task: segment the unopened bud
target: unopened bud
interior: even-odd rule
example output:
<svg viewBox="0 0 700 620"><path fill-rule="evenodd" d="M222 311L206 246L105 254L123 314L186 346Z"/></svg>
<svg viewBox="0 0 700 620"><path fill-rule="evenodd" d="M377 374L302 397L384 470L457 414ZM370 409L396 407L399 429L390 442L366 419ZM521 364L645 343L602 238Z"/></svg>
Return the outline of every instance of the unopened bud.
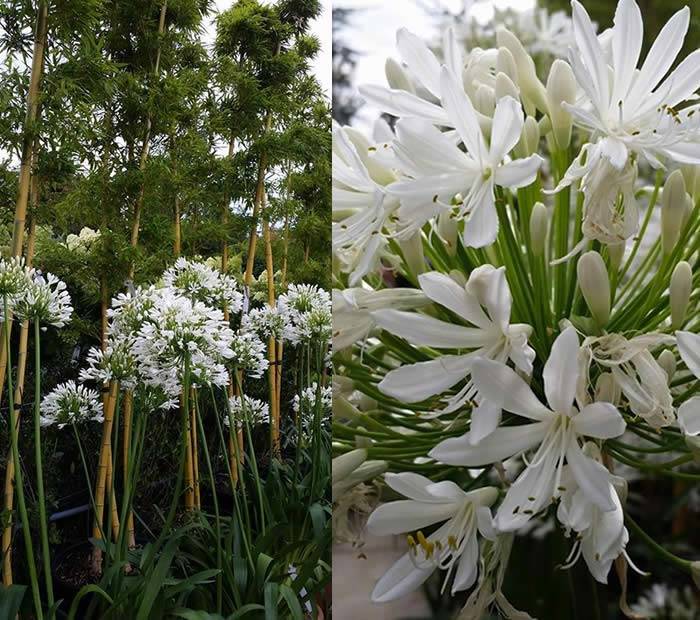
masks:
<svg viewBox="0 0 700 620"><path fill-rule="evenodd" d="M682 172L685 180L687 190L694 200L700 199L700 165L686 165L681 167Z"/></svg>
<svg viewBox="0 0 700 620"><path fill-rule="evenodd" d="M391 89L404 90L410 93L414 93L415 89L412 81L400 63L392 58L387 58L385 65L385 73L388 85Z"/></svg>
<svg viewBox="0 0 700 620"><path fill-rule="evenodd" d="M497 72L505 73L514 83L517 83L517 76L518 76L516 64L513 55L507 47L500 47L497 54L496 67Z"/></svg>
<svg viewBox="0 0 700 620"><path fill-rule="evenodd" d="M579 286L583 296L594 319L599 327L604 327L609 319L611 302L609 278L605 264L600 254L594 251L590 251L582 255L577 264L577 271Z"/></svg>
<svg viewBox="0 0 700 620"><path fill-rule="evenodd" d="M496 77L496 80L494 90L497 101L498 100L505 96L510 96L519 101L519 92L517 87L513 81L503 72L499 72Z"/></svg>
<svg viewBox="0 0 700 620"><path fill-rule="evenodd" d="M565 102L571 104L575 103L577 86L573 72L569 64L561 59L557 59L553 63L548 76L546 88L549 114L551 121L555 142L559 149L566 149L571 141L572 119L570 114L561 103Z"/></svg>
<svg viewBox="0 0 700 620"><path fill-rule="evenodd" d="M663 189L661 215L661 230L662 246L664 253L668 254L672 251L678 241L683 224L684 217L684 213L686 209L686 195L685 182L682 174L679 170L675 170L667 179Z"/></svg>
<svg viewBox="0 0 700 620"><path fill-rule="evenodd" d="M669 290L672 325L673 329L678 329L683 325L692 289L692 269L686 261L682 261L677 264L672 274Z"/></svg>
<svg viewBox="0 0 700 620"><path fill-rule="evenodd" d="M521 158L526 158L537 152L539 145L540 135L539 126L536 120L531 116L527 116L524 122L521 138L515 148L516 154Z"/></svg>
<svg viewBox="0 0 700 620"><path fill-rule="evenodd" d="M492 117L494 113L496 104L496 97L493 88L482 84L478 86L473 99L474 108L479 112L485 116Z"/></svg>
<svg viewBox="0 0 700 620"><path fill-rule="evenodd" d="M619 268L622 262L624 256L626 245L624 241L623 242L607 245L608 254L610 259L610 266L612 270L616 272Z"/></svg>
<svg viewBox="0 0 700 620"><path fill-rule="evenodd" d="M659 356L657 360L658 364L664 371L667 377L668 383L670 383L676 371L677 365L675 356L670 350L666 349Z"/></svg>
<svg viewBox="0 0 700 620"><path fill-rule="evenodd" d="M408 238L399 241L404 260L411 274L415 275L419 275L425 271L426 265L423 250L422 233L419 231Z"/></svg>
<svg viewBox="0 0 700 620"><path fill-rule="evenodd" d="M518 85L525 103L530 103L543 112L547 111L547 102L546 89L537 76L535 65L533 60L522 45L516 36L505 28L499 28L497 32L497 41L499 48L504 47L508 49L512 55L517 69L517 80L514 80Z"/></svg>
<svg viewBox="0 0 700 620"><path fill-rule="evenodd" d="M543 255L546 243L548 224L548 217L546 207L541 202L537 202L533 207L530 218L529 225L529 229L532 251L535 256L539 256Z"/></svg>
<svg viewBox="0 0 700 620"><path fill-rule="evenodd" d="M332 459L332 483L334 484L350 475L356 469L367 459L367 451L364 449L356 449Z"/></svg>
<svg viewBox="0 0 700 620"><path fill-rule="evenodd" d="M608 402L617 406L619 402L621 394L620 388L611 372L602 372L599 376L596 382L595 389L595 400L598 402Z"/></svg>

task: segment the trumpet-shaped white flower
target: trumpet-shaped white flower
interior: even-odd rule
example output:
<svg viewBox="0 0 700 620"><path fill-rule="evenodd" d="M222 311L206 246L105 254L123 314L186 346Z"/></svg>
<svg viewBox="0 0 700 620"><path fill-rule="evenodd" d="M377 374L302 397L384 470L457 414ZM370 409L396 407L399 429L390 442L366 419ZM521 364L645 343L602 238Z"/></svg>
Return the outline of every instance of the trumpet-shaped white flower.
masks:
<svg viewBox="0 0 700 620"><path fill-rule="evenodd" d="M292 405L293 411L297 414L301 415L303 421L313 420L316 410L319 395L317 382L313 382L310 386L301 391L301 395L297 394L293 397ZM320 404L321 418L326 420L330 417L332 409L332 387L327 386L320 389Z"/></svg>
<svg viewBox="0 0 700 620"><path fill-rule="evenodd" d="M700 335L685 331L677 331L676 336L680 356L692 374L700 380ZM685 435L694 436L700 435L700 396L693 396L683 403L678 409L678 424Z"/></svg>
<svg viewBox="0 0 700 620"><path fill-rule="evenodd" d="M255 332L242 330L234 335L231 344L231 349L233 353L231 360L236 367L250 376L254 378L260 378L269 366L269 362L265 356L266 352L266 346Z"/></svg>
<svg viewBox="0 0 700 620"><path fill-rule="evenodd" d="M461 326L423 314L389 309L374 311L373 316L378 326L407 340L413 345L449 349L474 349L468 353L442 355L432 360L402 366L389 372L379 385L379 390L404 402L418 402L445 391L470 376L471 368L476 359L485 357L503 362L510 360L526 374L530 374L535 353L526 341L533 328L523 324L510 324L512 299L503 268L497 269L490 265L483 265L472 272L466 285L461 286L448 276L437 272L422 274L419 278L420 285L427 298L451 311L474 327ZM477 441L491 432L499 423L500 410L487 401L473 413L471 439ZM445 411L454 411L475 395L475 390L471 380L454 397L449 399Z"/></svg>
<svg viewBox="0 0 700 620"><path fill-rule="evenodd" d="M23 291L16 299L14 309L19 318L37 322L43 325L51 325L57 327L64 327L71 317L73 312L70 295L64 282L49 272L45 277L39 274L30 279Z"/></svg>
<svg viewBox="0 0 700 620"><path fill-rule="evenodd" d="M626 397L631 410L654 427L659 428L672 424L675 420L672 395L668 383L668 378L664 370L651 354L650 350L663 344L670 345L675 341L671 337L656 333L650 333L628 339L619 334L610 334L600 337L589 337L584 340L580 353L580 377L587 383L591 361L609 369L616 384Z"/></svg>
<svg viewBox="0 0 700 620"><path fill-rule="evenodd" d="M113 380L119 381L122 387L133 390L138 381L138 369L136 361L131 350L132 343L125 339L111 338L107 347L104 351L95 347L91 348L86 359L87 367L81 369L79 377L82 382L94 381L99 384L107 383Z"/></svg>
<svg viewBox="0 0 700 620"><path fill-rule="evenodd" d="M359 287L342 290L334 289L332 295L333 345L335 349L342 350L367 338L375 327L375 321L372 315L373 311L388 308L399 310L416 309L431 302L422 291L411 288L390 288L378 290L374 290Z"/></svg>
<svg viewBox="0 0 700 620"><path fill-rule="evenodd" d="M41 414L40 422L42 426L56 426L61 429L70 424L75 424L87 420L102 421L102 409L98 394L95 390L89 389L72 381L68 381L57 386L43 398L40 408Z"/></svg>
<svg viewBox="0 0 700 620"><path fill-rule="evenodd" d="M229 409L224 418L224 425L229 427L232 419L235 423L235 428L239 429L243 427L244 420L248 420L249 424L253 427L269 423L270 419L269 414L269 408L268 404L260 400L244 395L243 399L239 396L235 396L229 399L228 403Z"/></svg>
<svg viewBox="0 0 700 620"><path fill-rule="evenodd" d="M486 359L479 359L472 364L472 380L482 399L519 416L532 420L530 424L515 426L501 426L474 446L466 436L444 440L431 451L430 456L439 461L453 465L476 467L494 463L538 446L528 465L509 489L497 513L495 522L499 531L517 530L562 493L562 472L565 460L586 498L603 511L613 510L615 505L609 494L608 481L609 472L601 464L583 454L580 442L586 438L608 439L620 436L627 426L615 405L605 402L594 402L579 409L573 406L579 374L578 361L579 342L575 329L570 326L557 337L543 371L544 387L549 407L540 402L529 387L513 370L501 363Z"/></svg>
<svg viewBox="0 0 700 620"><path fill-rule="evenodd" d="M613 510L601 511L599 507L589 501L585 493L580 487L571 471L570 466L566 466L562 473L562 485L566 490L562 492L561 499L557 511L557 518L568 530L576 533L577 538L567 562L567 566L572 566L582 554L593 577L601 583L607 583L607 577L614 559L626 553L625 548L630 537L624 524L624 515L619 493L625 492L625 480L610 474L607 484L609 496L614 506ZM598 462L602 461L600 452L595 444L589 442L584 447L584 453Z"/></svg>
<svg viewBox="0 0 700 620"><path fill-rule="evenodd" d="M417 541L409 535L409 551L397 561L379 581L371 595L374 602L384 602L396 599L418 588L437 569L447 570L444 588L453 576L451 590L452 594L470 588L476 580L479 566L479 551L478 532L487 537L493 537L490 507L498 497L498 490L490 486L466 492L450 480L436 483L418 474L406 472L395 474L386 474L385 479L388 486L408 499L392 502L379 506L371 515L367 524L368 530L375 535L397 534L418 531ZM438 523L443 524L427 537L420 530Z"/></svg>
<svg viewBox="0 0 700 620"><path fill-rule="evenodd" d="M288 285L287 291L278 298L278 307L281 311L285 311L294 314L302 314L318 308L329 308L331 304L331 299L329 293L315 285L307 284L293 284Z"/></svg>
<svg viewBox="0 0 700 620"><path fill-rule="evenodd" d="M278 308L267 305L253 309L243 316L241 326L244 331L253 331L261 338L266 339L273 338L279 342L289 339L293 339L295 335L292 328L289 315L284 312L280 312Z"/></svg>
<svg viewBox="0 0 700 620"><path fill-rule="evenodd" d="M24 291L33 279L34 270L27 268L23 257L13 257L8 259L0 259L0 298L6 298L10 307L16 296Z"/></svg>
<svg viewBox="0 0 700 620"><path fill-rule="evenodd" d="M397 213L404 231L414 232L426 222L444 211L451 212L460 219L466 218L463 239L466 246L481 247L494 243L498 230L498 220L494 200L495 185L513 188L523 187L532 183L543 160L538 154L522 159L507 161L507 156L520 139L524 122L521 105L510 96L502 97L496 104L489 145L479 124L473 104L454 75L447 67L443 67L440 76L441 97L444 109L451 120L466 151L462 151L456 144L432 125L423 121L401 120L397 125L397 137L394 149L406 176L388 186L388 191L399 199L402 204Z"/></svg>

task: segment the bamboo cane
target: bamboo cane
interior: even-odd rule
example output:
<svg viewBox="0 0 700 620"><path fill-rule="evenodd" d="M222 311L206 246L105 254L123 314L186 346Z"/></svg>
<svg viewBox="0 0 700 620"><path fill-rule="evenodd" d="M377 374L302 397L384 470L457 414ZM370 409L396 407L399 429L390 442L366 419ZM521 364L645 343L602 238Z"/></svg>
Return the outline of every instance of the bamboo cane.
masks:
<svg viewBox="0 0 700 620"><path fill-rule="evenodd" d="M106 483L110 491L110 521L113 539L118 540L120 525L116 499L116 494L113 482L113 469L112 462L113 458L112 454L111 445L108 449Z"/></svg>
<svg viewBox="0 0 700 620"><path fill-rule="evenodd" d="M36 138L33 129L39 117L41 86L44 68L44 61L48 32L48 0L40 0L36 20L29 90L28 90L18 183L18 193L15 209L12 243L12 256L16 257L22 255L27 209L29 200L30 182L32 170L32 161ZM0 395L3 393L7 367L7 352L4 338L0 344ZM11 315L7 319L8 331L12 328Z"/></svg>
<svg viewBox="0 0 700 620"><path fill-rule="evenodd" d="M113 422L119 386L117 380L112 380L109 384L107 398L103 401L104 409L104 421L102 431L102 439L98 462L97 477L97 483L95 489L95 522L93 528L93 538L98 541L102 540L102 526L104 514L104 502L107 480L107 475L111 460L111 439ZM92 571L94 575L99 575L101 571L102 559L102 550L96 545L92 555Z"/></svg>
<svg viewBox="0 0 700 620"><path fill-rule="evenodd" d="M7 517L7 521L2 533L2 549L3 567L2 572L4 585L9 586L13 584L12 561L12 515L14 507L14 493L15 477L14 460L9 450L5 472L4 491L4 507ZM21 409L26 373L29 330L29 320L24 320L21 326L17 359L17 379L14 394L14 401L17 412L15 433L19 432ZM36 234L35 217L31 218L30 227L26 252L26 263L29 268L32 263L34 253ZM32 179L32 202L34 207L38 201L38 178L35 174Z"/></svg>
<svg viewBox="0 0 700 620"><path fill-rule="evenodd" d="M270 337L268 344L268 360L270 365L268 372L269 396L269 402L271 418L271 447L273 455L279 455L280 449L279 424L280 426L279 413L277 406L277 381L276 377L277 373L277 347L275 337ZM267 285L268 293L268 304L271 308L275 306L275 297L273 263L270 228L268 215L263 212L263 236L265 245L266 261L266 267L268 275Z"/></svg>
<svg viewBox="0 0 700 620"><path fill-rule="evenodd" d="M192 451L193 478L194 496L194 504L197 509L201 509L200 481L199 474L199 467L198 436L196 431L197 427L197 414L195 400L196 396L195 389L191 387L190 394L190 427Z"/></svg>
<svg viewBox="0 0 700 620"><path fill-rule="evenodd" d="M140 182L140 187L134 210L130 242L132 248L136 248L138 245L141 215L143 207L145 192L145 182L143 177ZM154 77L158 78L160 71L161 47L161 42L165 29L165 21L167 10L167 0L164 0L161 9L158 30L158 43L153 73ZM139 164L139 170L142 176L144 174L148 158L150 147L150 141L152 126L152 118L149 111L146 120L146 126ZM129 272L129 278L133 280L135 269L135 262L132 261Z"/></svg>
<svg viewBox="0 0 700 620"><path fill-rule="evenodd" d="M194 483L194 471L193 460L192 443L191 439L192 435L192 428L190 412L188 410L187 416L186 449L185 478L185 507L187 511L193 511L195 506ZM181 392L180 401L181 410L185 405L185 401L184 394Z"/></svg>
<svg viewBox="0 0 700 620"><path fill-rule="evenodd" d="M127 390L124 395L124 417L123 440L123 475L125 481L128 475L130 458L130 447L131 443L133 426L132 422L133 416L133 394L131 390ZM127 518L127 535L128 545L130 549L135 548L135 530L133 508L129 507Z"/></svg>

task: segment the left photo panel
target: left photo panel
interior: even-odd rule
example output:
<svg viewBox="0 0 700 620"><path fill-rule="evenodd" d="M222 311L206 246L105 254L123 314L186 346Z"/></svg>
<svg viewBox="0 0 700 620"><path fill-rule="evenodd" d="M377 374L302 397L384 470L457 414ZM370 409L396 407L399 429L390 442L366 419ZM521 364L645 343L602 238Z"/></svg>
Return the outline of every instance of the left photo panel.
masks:
<svg viewBox="0 0 700 620"><path fill-rule="evenodd" d="M0 0L0 484L0 620L167 619L264 619L326 620L331 617L331 366L331 0Z"/></svg>

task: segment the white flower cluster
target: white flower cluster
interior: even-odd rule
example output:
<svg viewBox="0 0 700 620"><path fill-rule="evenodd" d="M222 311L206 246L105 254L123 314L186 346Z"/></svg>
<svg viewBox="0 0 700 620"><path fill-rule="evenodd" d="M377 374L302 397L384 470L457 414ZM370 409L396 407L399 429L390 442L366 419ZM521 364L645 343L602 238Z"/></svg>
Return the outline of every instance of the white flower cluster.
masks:
<svg viewBox="0 0 700 620"><path fill-rule="evenodd" d="M260 338L255 332L241 330L235 334L231 344L231 348L233 352L231 360L235 367L254 378L260 378L269 366L269 362L266 356L266 346Z"/></svg>
<svg viewBox="0 0 700 620"><path fill-rule="evenodd" d="M10 259L0 259L0 297L7 301L8 310L14 313L21 319L39 323L44 328L48 325L59 327L64 327L70 319L73 313L72 302L65 283L51 273L44 275L40 272L25 265L24 258L12 258ZM4 315L4 302L0 302L1 308L0 313Z"/></svg>
<svg viewBox="0 0 700 620"><path fill-rule="evenodd" d="M519 36L503 25L493 29L490 48L473 46L467 25L451 24L436 49L403 28L396 37L401 62L386 62L387 85L360 88L365 99L397 122L378 122L370 139L352 127L333 126L333 244L336 287L333 292L335 367L351 397L338 399L338 412L350 418L360 409L382 412L372 419L387 430L365 429L375 455L388 460L402 449L415 456L416 472L407 460L385 482L404 499L381 506L369 517L368 528L376 534L407 534L409 550L378 583L371 598L388 602L418 587L440 568L454 593L474 588L460 618L480 618L495 606L507 618L530 618L512 607L500 591L512 544L539 519L549 519L574 541L565 568L582 557L595 580L606 583L613 563L635 567L627 554L627 480L619 475L626 466L672 478L677 467L689 466L700 444L700 344L695 267L700 249L700 103L700 49L676 64L691 17L687 6L671 17L641 63L643 20L635 0L619 0L612 27L599 34L580 1L571 0L572 17L539 11L516 23Z"/></svg>
<svg viewBox="0 0 700 620"><path fill-rule="evenodd" d="M229 399L228 404L229 410L224 419L225 426L229 427L231 418L235 421L235 427L238 429L242 428L244 420L248 420L249 424L254 427L269 423L270 419L269 414L269 405L260 400L244 395L243 399L239 396L235 396Z"/></svg>
<svg viewBox="0 0 700 620"><path fill-rule="evenodd" d="M272 338L279 343L289 339L292 334L292 327L289 315L279 311L277 307L267 305L255 308L242 317L242 329L256 333L261 339L266 340Z"/></svg>
<svg viewBox="0 0 700 620"><path fill-rule="evenodd" d="M286 293L280 296L278 300L278 313L288 317L290 326L287 332L288 338L293 345L302 344L323 347L330 341L332 332L331 298L328 292L314 285L304 284L290 284Z"/></svg>
<svg viewBox="0 0 700 620"><path fill-rule="evenodd" d="M327 386L320 389L320 395L317 382L313 382L310 386L301 391L301 395L295 395L292 402L293 411L302 418L302 426L306 427L311 425L316 414L317 407L320 407L320 416L323 421L329 421L332 409L332 388ZM318 400L320 396L320 404Z"/></svg>
<svg viewBox="0 0 700 620"><path fill-rule="evenodd" d="M197 261L179 257L174 265L166 270L163 275L163 286L178 290L191 299L202 302L213 307L219 307L233 314L238 314L242 310L243 296L237 289L237 285L234 279L204 262Z"/></svg>
<svg viewBox="0 0 700 620"><path fill-rule="evenodd" d="M83 227L80 231L78 235L70 234L66 238L66 245L70 251L82 254L90 252L101 238L101 233L88 227Z"/></svg>
<svg viewBox="0 0 700 620"><path fill-rule="evenodd" d="M41 426L56 426L61 429L68 425L76 424L86 420L102 421L102 408L98 394L95 390L89 389L72 381L68 381L57 386L43 398L40 408L41 414Z"/></svg>

